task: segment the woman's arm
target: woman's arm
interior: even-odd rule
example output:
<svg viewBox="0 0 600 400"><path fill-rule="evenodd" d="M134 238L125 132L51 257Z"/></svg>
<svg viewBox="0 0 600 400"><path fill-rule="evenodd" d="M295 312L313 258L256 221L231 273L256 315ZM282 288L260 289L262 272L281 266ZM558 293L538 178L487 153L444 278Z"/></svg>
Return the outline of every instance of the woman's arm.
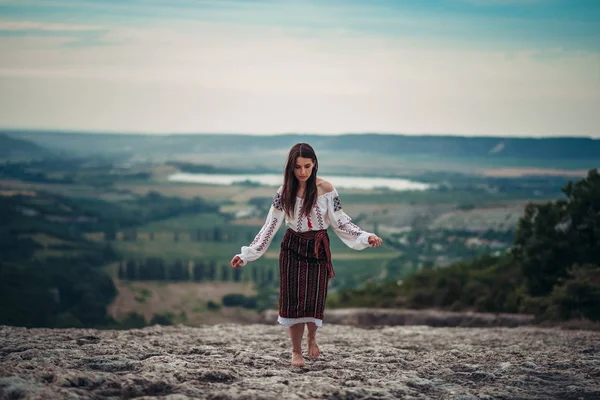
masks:
<svg viewBox="0 0 600 400"><path fill-rule="evenodd" d="M344 212L338 192L331 184L327 182L331 189L327 195L328 203L328 220L329 224L333 229L337 236L349 247L356 250L362 250L368 247L376 247L382 244L382 240L374 234L363 230L357 225L353 223L351 218Z"/></svg>
<svg viewBox="0 0 600 400"><path fill-rule="evenodd" d="M275 195L264 224L263 226L250 245L241 247L241 252L234 257L231 262L231 266L235 268L244 266L249 262L254 261L262 256L266 252L282 223L284 218L284 214L280 199L280 188Z"/></svg>

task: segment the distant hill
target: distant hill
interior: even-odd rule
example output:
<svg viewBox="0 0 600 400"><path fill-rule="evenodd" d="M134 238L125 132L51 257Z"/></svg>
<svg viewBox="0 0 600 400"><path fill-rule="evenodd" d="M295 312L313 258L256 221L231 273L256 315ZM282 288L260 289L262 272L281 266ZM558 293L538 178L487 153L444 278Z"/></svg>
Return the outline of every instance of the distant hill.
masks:
<svg viewBox="0 0 600 400"><path fill-rule="evenodd" d="M426 156L452 158L485 158L490 160L498 159L577 160L600 160L600 139L583 138L523 138L479 137L373 134L321 135L285 134L264 136L248 135L201 134L158 135L146 134L105 134L23 131L21 132L3 132L14 138L25 139L46 147L83 153L125 153L149 155L186 153L205 154L220 152L247 154L254 152L286 150L298 142L308 142L319 152L327 151L336 152L360 152L396 156Z"/></svg>
<svg viewBox="0 0 600 400"><path fill-rule="evenodd" d="M10 159L15 158L35 158L47 156L51 154L48 150L28 140L12 137L2 133L0 133L0 158Z"/></svg>

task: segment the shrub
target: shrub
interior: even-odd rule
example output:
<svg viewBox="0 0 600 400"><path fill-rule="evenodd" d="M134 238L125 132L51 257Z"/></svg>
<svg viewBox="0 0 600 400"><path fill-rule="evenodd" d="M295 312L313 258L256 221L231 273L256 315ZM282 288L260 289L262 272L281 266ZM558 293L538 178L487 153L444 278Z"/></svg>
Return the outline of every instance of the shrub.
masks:
<svg viewBox="0 0 600 400"><path fill-rule="evenodd" d="M173 319L174 317L172 313L166 312L162 314L154 314L149 324L152 325L158 324L159 325L173 325Z"/></svg>
<svg viewBox="0 0 600 400"><path fill-rule="evenodd" d="M568 278L562 279L558 285L554 286L553 290L548 300L548 306L546 310L545 317L552 319L558 319L562 320L573 319L588 319L594 321L600 321L600 267L596 265L588 264L581 266L575 265L570 268L568 274Z"/></svg>
<svg viewBox="0 0 600 400"><path fill-rule="evenodd" d="M232 294L228 294L223 297L222 302L223 306L230 307L240 306L246 308L253 309L257 308L257 296L246 296L242 294L234 293Z"/></svg>
<svg viewBox="0 0 600 400"><path fill-rule="evenodd" d="M142 328L146 326L146 321L143 315L134 312L130 312L125 318L126 319L121 320L119 325L121 329L133 329Z"/></svg>
<svg viewBox="0 0 600 400"><path fill-rule="evenodd" d="M246 298L243 294L233 293L232 294L228 294L224 296L223 295L222 302L223 306L230 307L239 306L243 306L245 303L245 298Z"/></svg>
<svg viewBox="0 0 600 400"><path fill-rule="evenodd" d="M216 303L211 300L207 302L207 309L213 311L218 310L222 307L217 303Z"/></svg>

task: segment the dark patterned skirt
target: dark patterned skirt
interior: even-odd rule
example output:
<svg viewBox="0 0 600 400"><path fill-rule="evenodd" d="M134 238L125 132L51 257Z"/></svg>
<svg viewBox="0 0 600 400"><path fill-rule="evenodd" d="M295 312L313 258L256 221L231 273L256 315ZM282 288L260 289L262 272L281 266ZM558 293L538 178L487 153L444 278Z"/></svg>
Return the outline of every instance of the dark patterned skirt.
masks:
<svg viewBox="0 0 600 400"><path fill-rule="evenodd" d="M288 229L282 241L279 259L280 275L279 308L279 322L287 327L298 322L314 322L320 326L323 320L325 303L329 279L335 277L331 262L329 237L326 230L305 232L301 233Z"/></svg>

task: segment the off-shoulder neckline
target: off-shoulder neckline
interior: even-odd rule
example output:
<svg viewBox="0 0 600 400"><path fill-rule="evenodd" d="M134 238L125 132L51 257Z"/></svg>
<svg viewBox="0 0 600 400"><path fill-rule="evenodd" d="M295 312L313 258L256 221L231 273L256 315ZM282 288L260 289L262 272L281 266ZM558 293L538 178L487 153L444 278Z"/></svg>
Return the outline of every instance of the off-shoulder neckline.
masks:
<svg viewBox="0 0 600 400"><path fill-rule="evenodd" d="M329 192L327 192L317 196L317 198L320 198L330 194L332 194L337 190L334 188L335 189ZM302 197L296 196L297 199L303 199Z"/></svg>

